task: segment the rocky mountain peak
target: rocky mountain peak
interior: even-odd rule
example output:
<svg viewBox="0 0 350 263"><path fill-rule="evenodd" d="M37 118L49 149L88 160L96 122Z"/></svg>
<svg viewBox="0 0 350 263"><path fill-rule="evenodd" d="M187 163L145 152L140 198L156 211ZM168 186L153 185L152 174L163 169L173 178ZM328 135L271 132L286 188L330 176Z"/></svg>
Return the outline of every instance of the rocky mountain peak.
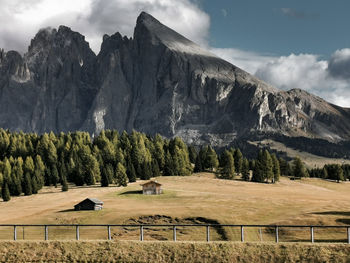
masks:
<svg viewBox="0 0 350 263"><path fill-rule="evenodd" d="M226 146L236 138L248 137L255 133L264 134L282 134L288 136L300 136L338 141L350 139L350 114L349 110L330 104L319 98L302 90L280 91L213 54L166 26L150 15L144 12L138 17L133 39L123 36L119 33L104 36L100 52L97 57L92 51L82 35L62 25L57 29L48 28L40 30L34 38L24 58L15 51L6 52L0 51L0 127L9 129L36 132L85 130L95 135L103 129L116 129L120 131L133 129L151 134L158 133L166 137L179 136L189 143L201 144L208 143L218 146Z"/></svg>
<svg viewBox="0 0 350 263"><path fill-rule="evenodd" d="M192 55L199 55L204 56L215 57L215 55L202 48L198 45L172 29L166 26L149 14L145 12L142 12L137 19L136 27L134 33L134 39L138 42L144 43L148 41L154 45L158 45L160 44L164 45L171 50Z"/></svg>

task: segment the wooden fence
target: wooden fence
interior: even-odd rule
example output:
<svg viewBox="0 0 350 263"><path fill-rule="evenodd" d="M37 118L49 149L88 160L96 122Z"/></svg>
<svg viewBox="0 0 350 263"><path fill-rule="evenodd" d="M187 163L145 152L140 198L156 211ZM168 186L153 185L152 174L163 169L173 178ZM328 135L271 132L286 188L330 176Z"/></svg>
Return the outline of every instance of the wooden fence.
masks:
<svg viewBox="0 0 350 263"><path fill-rule="evenodd" d="M263 241L284 242L298 242L298 240L280 240L289 231L296 230L303 231L304 235L308 233L309 238L303 239L304 242L340 242L350 244L350 226L320 225L242 225L220 224L130 224L126 225L122 224L48 224L44 225L40 224L0 224L0 239L27 240L33 240L33 237L24 234L30 232L28 228L36 228L39 239L48 240L59 240L58 237L61 231L57 229L62 228L70 228L65 232L68 239L72 239L81 240L81 228L87 229L90 227L89 233L96 239L104 239L109 240L118 239L118 237L112 237L112 228L132 229L137 232L138 240L145 241L145 230L154 229L165 229L172 232L172 238L162 240L167 240L178 241L177 235L179 228L183 229L194 228L203 228L206 242L211 242L211 231L226 228L239 230L240 242L251 241L246 239L246 232L253 228L258 229L262 240L262 229L269 230L266 232L271 239ZM338 240L334 241L324 238L329 236L337 230ZM322 234L323 239L317 240L316 230ZM95 234L97 229L102 232L102 236ZM8 238L10 231L12 236ZM37 235L34 239L38 239ZM91 228L95 229L92 232Z"/></svg>

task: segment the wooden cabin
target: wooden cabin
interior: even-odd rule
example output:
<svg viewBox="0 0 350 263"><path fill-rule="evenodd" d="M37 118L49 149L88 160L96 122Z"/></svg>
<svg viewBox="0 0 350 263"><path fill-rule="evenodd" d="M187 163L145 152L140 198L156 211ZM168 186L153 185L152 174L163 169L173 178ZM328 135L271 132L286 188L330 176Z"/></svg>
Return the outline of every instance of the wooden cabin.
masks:
<svg viewBox="0 0 350 263"><path fill-rule="evenodd" d="M85 210L102 210L103 206L103 202L95 198L86 198L86 199L82 201L76 205L75 204L74 208L76 211Z"/></svg>
<svg viewBox="0 0 350 263"><path fill-rule="evenodd" d="M143 194L146 195L157 195L162 194L162 189L161 187L162 185L156 181L150 181L140 185L142 186Z"/></svg>

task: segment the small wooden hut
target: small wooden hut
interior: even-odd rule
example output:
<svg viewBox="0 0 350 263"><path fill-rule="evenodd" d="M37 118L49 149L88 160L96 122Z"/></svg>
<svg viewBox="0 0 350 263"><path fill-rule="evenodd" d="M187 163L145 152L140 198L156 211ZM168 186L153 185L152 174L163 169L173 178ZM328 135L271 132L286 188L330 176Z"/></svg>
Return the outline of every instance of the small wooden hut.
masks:
<svg viewBox="0 0 350 263"><path fill-rule="evenodd" d="M161 184L156 181L150 181L141 185L143 190L143 194L146 195L157 195L162 194L162 187L161 189L162 184Z"/></svg>
<svg viewBox="0 0 350 263"><path fill-rule="evenodd" d="M82 201L76 205L75 204L74 208L76 211L83 210L102 210L103 206L103 202L95 198L86 198L86 199Z"/></svg>

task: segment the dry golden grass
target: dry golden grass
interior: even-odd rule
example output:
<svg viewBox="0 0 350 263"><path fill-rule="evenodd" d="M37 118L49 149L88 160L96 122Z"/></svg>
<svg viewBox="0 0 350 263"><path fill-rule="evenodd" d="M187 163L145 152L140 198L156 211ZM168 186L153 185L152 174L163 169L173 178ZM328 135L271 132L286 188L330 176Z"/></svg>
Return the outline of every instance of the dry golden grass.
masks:
<svg viewBox="0 0 350 263"><path fill-rule="evenodd" d="M58 188L48 187L44 189L37 195L13 198L10 202L0 202L1 215L0 224L70 224L74 223L89 224L117 224L133 222L143 216L163 215L171 217L171 221L153 220L142 223L190 222L185 219L202 217L224 224L302 224L341 225L350 224L350 183L337 183L316 179L303 179L299 181L292 181L286 178L275 184L261 184L252 182L220 180L215 178L213 174L201 173L188 177L161 177L156 179L163 184L164 194L159 196L144 196L136 192L141 189L140 182L130 184L125 188L111 187L105 188L97 187L75 187L64 193ZM87 197L95 197L105 202L103 211L72 211L73 205ZM274 241L272 229L256 229L246 229L246 241ZM50 228L49 234L51 238L74 239L74 228L65 227ZM310 238L308 230L293 231L281 230L281 239L306 241ZM195 231L179 230L178 240L205 240L205 230L197 228ZM344 229L332 233L315 230L315 238L326 240L345 240L346 236ZM82 228L81 233L82 238L106 238L106 228ZM138 230L131 231L115 228L111 230L115 239L138 239ZM160 231L145 229L145 239L171 239L172 235L171 231ZM38 228L25 229L25 239L43 239L43 228ZM224 228L229 240L240 240L239 228ZM12 239L12 228L1 228L0 239ZM222 237L214 229L211 233L211 240L218 240ZM18 238L23 238L23 230L18 229Z"/></svg>
<svg viewBox="0 0 350 263"><path fill-rule="evenodd" d="M179 262L199 262L203 263L208 262L270 262L350 262L350 246L345 244L317 244L283 243L278 244L270 243L248 243L226 242L214 242L210 243L200 242L121 242L108 242L104 241L76 242L72 241L68 242L48 241L50 242L20 242L0 242L0 262L115 262L170 262L174 263Z"/></svg>

